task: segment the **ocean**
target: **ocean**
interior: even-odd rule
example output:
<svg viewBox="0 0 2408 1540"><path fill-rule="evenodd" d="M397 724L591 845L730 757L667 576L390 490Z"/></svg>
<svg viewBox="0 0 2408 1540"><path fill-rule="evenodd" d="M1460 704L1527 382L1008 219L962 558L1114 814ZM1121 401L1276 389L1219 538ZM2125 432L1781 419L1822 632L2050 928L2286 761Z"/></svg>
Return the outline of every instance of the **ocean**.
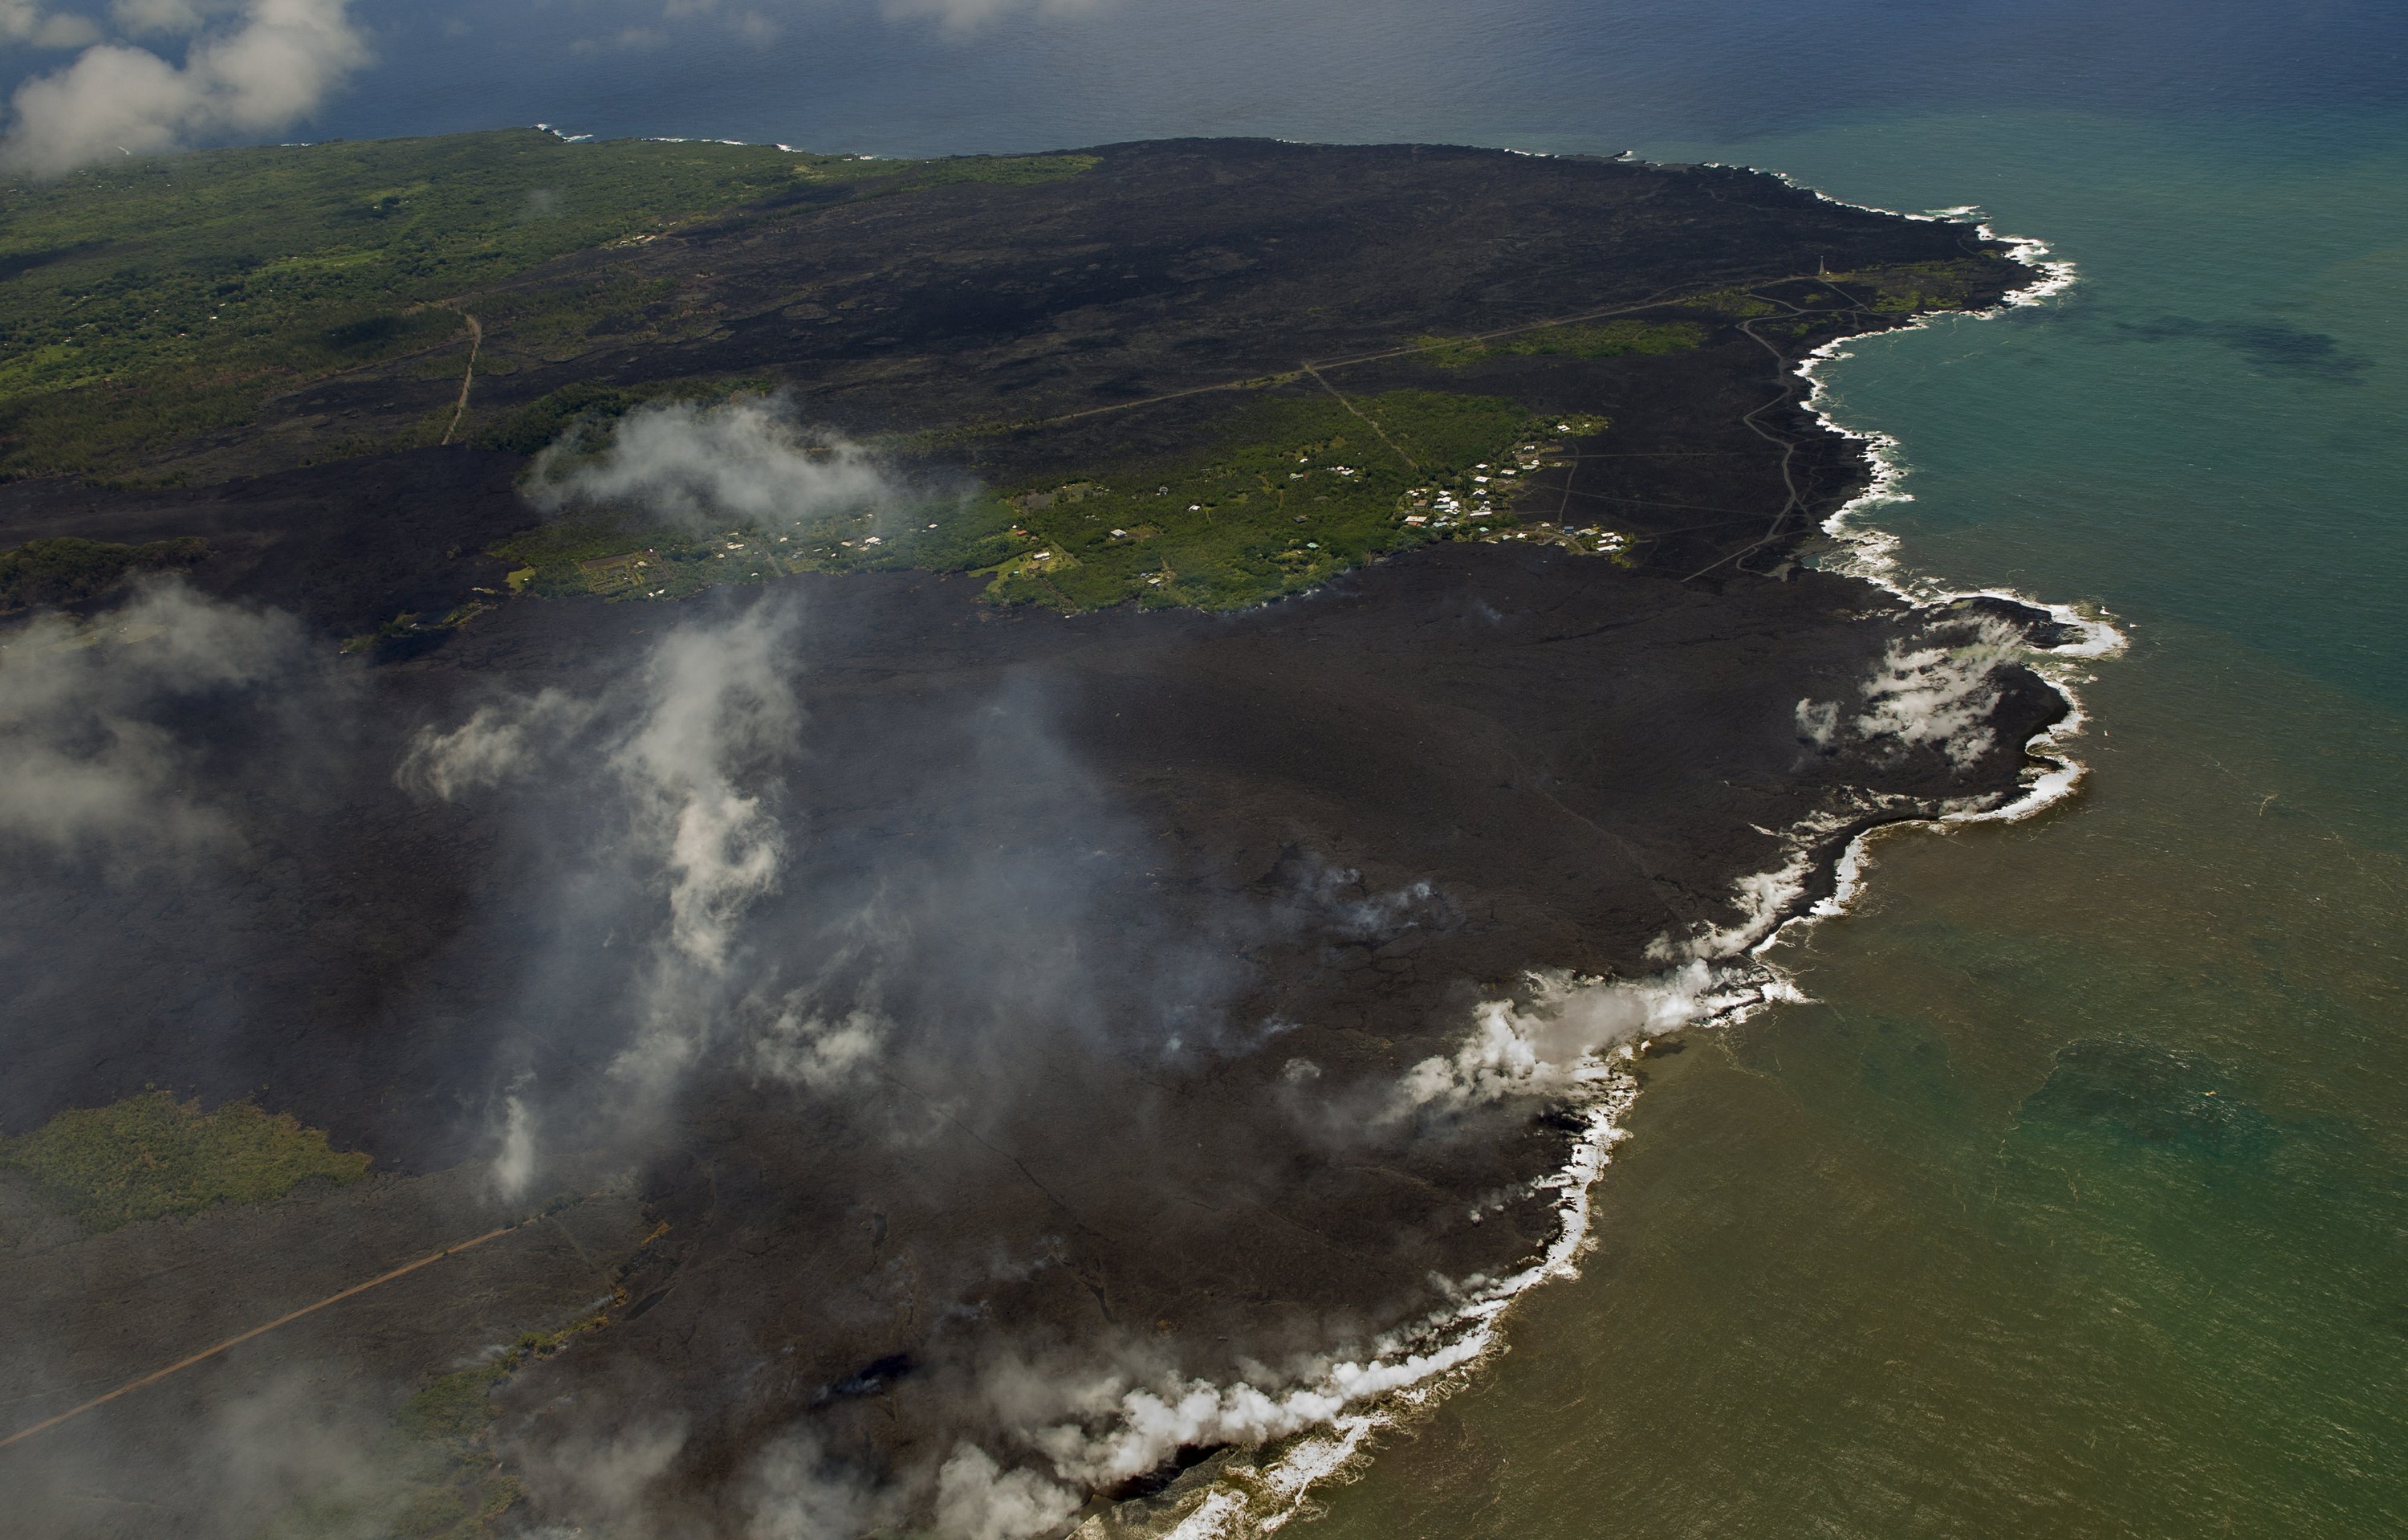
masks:
<svg viewBox="0 0 2408 1540"><path fill-rule="evenodd" d="M1826 373L1839 420L1898 437L1912 500L1870 512L1920 572L2107 607L2133 640L2087 686L2083 795L2029 824L1882 840L1858 908L1776 955L1812 997L1656 1061L1595 1200L1598 1244L1578 1281L1525 1299L1501 1363L1329 1503L1321 1534L2370 1534L2408 1520L2408 1013L2402 1010L2404 570L2401 326L2408 139L2398 118L2353 108L2161 120L2055 108L1906 116L1646 153L1772 166L1840 196L1904 209L1972 201L2079 265L2083 281L2059 306L1864 342Z"/></svg>
<svg viewBox="0 0 2408 1540"><path fill-rule="evenodd" d="M1504 1352L1350 1482L1322 1490L1312 1540L1397 1535L2376 1534L2408 1523L2408 966L2401 955L2408 865L2408 11L2377 4L1599 5L1076 4L858 7L582 4L502 8L442 3L373 12L380 60L308 133L368 137L547 121L571 132L706 136L889 154L1038 149L1180 134L1438 140L1769 166L1843 199L1906 210L1979 204L2000 231L2043 238L2081 277L2059 301L1864 341L1822 372L1835 418L1897 439L1904 500L1869 511L1909 569L1941 583L2100 606L2131 640L2084 685L2081 794L2032 821L1880 839L1860 901L1773 954L1809 997L1657 1057L1594 1199L1596 1245L1577 1279L1533 1290L1510 1314Z"/></svg>

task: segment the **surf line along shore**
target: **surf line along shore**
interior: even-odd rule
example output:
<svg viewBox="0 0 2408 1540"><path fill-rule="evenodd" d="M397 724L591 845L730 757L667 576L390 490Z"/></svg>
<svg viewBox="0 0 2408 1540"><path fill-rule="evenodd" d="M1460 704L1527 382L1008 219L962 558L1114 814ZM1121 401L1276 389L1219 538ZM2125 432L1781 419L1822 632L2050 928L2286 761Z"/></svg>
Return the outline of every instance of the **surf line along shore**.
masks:
<svg viewBox="0 0 2408 1540"><path fill-rule="evenodd" d="M526 1373L534 1437L578 1436L557 1411L630 1404L612 1374L656 1374L640 1400L694 1413L663 1499L710 1504L790 1418L850 1465L906 1483L975 1403L953 1389L996 1352L1051 1342L1100 1374L1135 1361L1116 1397L963 1433L1025 1474L1106 1494L1159 1479L1180 1453L1130 1432L1158 1406L1197 1446L1291 1437L1462 1359L1460 1317L1562 1241L1564 1188L1614 1043L1763 986L1731 972L1769 922L1828 896L1841 850L1861 828L2011 794L2028 731L2065 707L1983 630L2042 622L2000 609L1922 612L1828 573L1784 569L1762 538L1773 514L1800 527L1861 487L1856 454L1795 410L1794 353L1875 316L1875 293L1928 308L1931 271L1985 302L2016 275L1966 227L1866 216L1749 176L1414 148L1185 144L1109 147L1051 180L785 205L743 230L579 255L575 280L673 278L726 324L688 345L608 338L613 379L790 367L858 428L1028 418L1054 427L935 440L1096 576L1183 537L1168 497L1145 542L1079 544L1089 502L1033 506L1053 488L1169 485L1256 423L1312 425L1266 474L1312 591L1254 609L1045 612L984 602L963 572L858 562L660 610L559 594L489 604L458 626L377 641L359 678L362 750L269 836L304 852L316 926L223 1053L239 1084L308 1087L313 1119L405 1166L460 1159L456 1109L524 1096L566 1159L580 1131L619 1130L578 1100L651 1005L658 897L678 880L647 819L679 788L724 784L781 819L776 879L725 910L734 994L694 973L697 1051L665 1089L671 1150L644 1149L643 1196L678 1239L632 1293L652 1304ZM498 583L476 554L527 528L515 456L454 446L274 472L241 492L7 490L20 529L175 535L176 521L319 530L331 505L359 550L268 544L194 569L196 587L286 606L321 634L349 638L447 601L394 598L394 579ZM1369 438L1306 379L1226 400L1176 390L1382 351L1343 383L1420 469L1446 459L1445 425L1527 412L1571 440L1520 506L1611 511L1617 559L1531 539L1432 544L1331 573L1313 489L1368 463L1330 437ZM705 764L634 753L667 707L645 692L688 657L807 726L808 758L686 735ZM394 782L420 732L465 745L480 715L517 730L528 778L425 797ZM587 365L516 367L494 295L460 295L485 326L469 430ZM77 1032L107 1043L151 1028L136 950L71 994ZM896 250L962 252L961 286L1027 299L994 314L881 278ZM979 1135L923 1149L918 1177L882 1156L895 1129L960 1098ZM1058 310L1110 342L1026 359L962 339L966 322L1047 337ZM667 432L803 434L800 421L689 404L632 419ZM1636 327L1515 328L1677 291L1696 298ZM1098 243L1202 253L1099 282L1067 257ZM20 900L68 968L89 892ZM400 953L369 999L341 960L384 937L445 937L441 950ZM569 868L593 936L543 928L560 906L531 842ZM516 1035L526 938L543 937L545 1032ZM1154 405L1083 419L1098 377L1144 381ZM29 1084L69 1088L89 1070L33 1043ZM1132 443L1167 456L1150 478L1102 473ZM844 932L868 878L892 924ZM1778 366L1736 323L1780 320ZM231 882L199 897L239 915L258 899ZM1955 737L1914 712L1936 700L1967 722ZM865 1043L885 1080L837 1075ZM362 383L370 413L416 385ZM1856 287L1812 278L1819 245ZM864 959L807 976L796 956ZM826 302L761 308L816 282ZM1493 340L1398 349L1424 333Z"/></svg>
<svg viewBox="0 0 2408 1540"><path fill-rule="evenodd" d="M1993 806L1972 805L1871 824L1851 834L1838 854L1828 892L1803 902L1794 870L1757 880L1762 890L1776 893L1763 928L1738 935L1717 965L1696 958L1686 977L1670 975L1637 986L1655 995L1627 1035L1586 1052L1569 1076L1579 1087L1584 1128L1566 1166L1545 1184L1560 1189L1561 1229L1539 1263L1484 1289L1438 1322L1438 1344L1349 1376L1365 1390L1289 1440L1231 1461L1228 1478L1195 1485L1170 1534L1181 1540L1225 1540L1276 1532L1299 1514L1313 1490L1370 1459L1369 1441L1382 1432L1412 1422L1469 1384L1504 1342L1512 1303L1540 1284L1577 1276L1580 1259L1595 1247L1590 1196L1622 1141L1641 1087L1629 1069L1654 1038L1678 1031L1731 1027L1776 1004L1809 999L1768 954L1802 927L1843 914L1865 888L1874 837L1920 830L1941 833L1985 824L2026 821L2063 803L2076 792L2086 770L2068 747L2088 724L2078 692L2091 663L2121 655L2128 636L2107 613L1996 588L1956 589L1899 568L1897 540L1867 517L1884 504L1903 501L1903 447L1894 436L1841 422L1824 369L1852 355L1847 345L1884 330L1824 342L1795 367L1809 388L1804 405L1822 426L1860 445L1870 477L1866 489L1833 511L1821 525L1838 550L1822 564L1932 612L1971 603L2010 606L2047 617L2042 641L2026 650L2065 704L2062 715L2040 727L2023 745L2034 763L2021 793ZM1919 313L1909 331L1961 320L1993 321L2060 295L2076 284L2078 270L2035 237L2000 237L1984 222L1981 237L2007 243L2011 259L2033 270L2036 280L1988 309ZM1920 215L1844 204L1902 218L1936 221L1979 216L1971 205ZM1559 978L1531 981L1555 994L1615 985Z"/></svg>

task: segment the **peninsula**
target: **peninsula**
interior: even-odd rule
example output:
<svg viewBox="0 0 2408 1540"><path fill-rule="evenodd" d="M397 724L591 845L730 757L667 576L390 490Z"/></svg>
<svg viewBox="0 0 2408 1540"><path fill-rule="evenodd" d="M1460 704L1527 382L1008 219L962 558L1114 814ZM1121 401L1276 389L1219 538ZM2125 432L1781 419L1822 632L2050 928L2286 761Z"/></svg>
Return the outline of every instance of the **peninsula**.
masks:
<svg viewBox="0 0 2408 1540"><path fill-rule="evenodd" d="M1869 484L1862 449L1807 412L1800 363L1834 339L1998 303L2032 277L1971 224L1858 210L1748 171L1441 147L1177 141L917 163L517 132L160 157L0 192L0 689L9 1007L0 1029L0 1262L25 1326L1 1352L17 1427L76 1415L0 1448L0 1482L76 1533L1147 1533L1192 1511L1200 1492L1444 1351L1463 1308L1556 1242L1570 1164L1621 1046L1746 996L1745 949L1833 892L1840 855L1870 827L2007 803L2036 771L2024 745L2066 708L2025 659L2060 638L2046 615L1991 599L1925 608L1831 569L1824 521ZM283 1431L326 1450L269 1478L234 1460ZM299 1310L311 1312L93 1408L91 1400Z"/></svg>

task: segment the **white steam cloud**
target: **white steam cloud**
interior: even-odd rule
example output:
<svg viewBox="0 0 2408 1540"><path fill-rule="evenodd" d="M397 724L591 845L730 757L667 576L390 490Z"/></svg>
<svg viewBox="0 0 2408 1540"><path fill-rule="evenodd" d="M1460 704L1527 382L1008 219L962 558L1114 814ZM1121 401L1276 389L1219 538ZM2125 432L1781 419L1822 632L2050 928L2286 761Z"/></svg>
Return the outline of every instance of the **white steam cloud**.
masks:
<svg viewBox="0 0 2408 1540"><path fill-rule="evenodd" d="M746 1540L847 1540L876 1530L882 1519L892 1517L896 1494L887 1494L882 1502L857 1479L831 1464L808 1433L795 1432L771 1443L754 1461L751 1472L750 1518L745 1532Z"/></svg>
<svg viewBox="0 0 2408 1540"><path fill-rule="evenodd" d="M1552 971L1530 973L1526 1000L1486 1000L1475 1007L1473 1029L1453 1055L1426 1058L1406 1072L1389 1109L1392 1116L1423 1111L1455 1112L1519 1096L1565 1094L1603 1074L1602 1057L1619 1045L1727 1018L1775 999L1799 999L1793 986L1769 969L1736 958L1765 943L1805 895L1809 862L1800 854L1780 868L1749 875L1736 884L1729 902L1737 915L1727 925L1703 924L1683 942L1662 935L1648 946L1647 957L1669 967L1656 974L1636 980L1597 980Z"/></svg>
<svg viewBox="0 0 2408 1540"><path fill-rule="evenodd" d="M684 1446L686 1432L682 1420L644 1421L606 1434L578 1433L516 1449L517 1466L527 1490L546 1512L581 1520L581 1529L551 1528L538 1533L546 1536L590 1533L617 1534L643 1533L646 1490L670 1467Z"/></svg>
<svg viewBox="0 0 2408 1540"><path fill-rule="evenodd" d="M531 698L480 707L464 725L447 733L422 727L395 777L404 788L446 800L498 784L523 770L545 747L578 731L590 721L597 709L594 702L580 701L556 689L546 689Z"/></svg>
<svg viewBox="0 0 2408 1540"><path fill-rule="evenodd" d="M515 1201L525 1192L536 1168L538 1113L524 1097L514 1094L507 1099L505 1123L500 1148L491 1167L495 1192L505 1201Z"/></svg>
<svg viewBox="0 0 2408 1540"><path fill-rule="evenodd" d="M960 1446L939 1472L935 1508L937 1533L946 1540L1020 1540L1055 1528L1080 1508L1080 1496L1027 1470L1004 1471L988 1454L971 1445Z"/></svg>
<svg viewBox="0 0 2408 1540"><path fill-rule="evenodd" d="M677 402L642 407L622 418L601 453L583 459L586 445L577 438L544 452L530 481L536 500L551 511L576 503L628 506L695 529L803 523L880 511L899 499L897 486L862 447L836 434L808 430L796 422L787 402L772 397L743 397L713 406Z"/></svg>
<svg viewBox="0 0 2408 1540"><path fill-rule="evenodd" d="M764 602L727 623L683 626L656 645L635 689L632 712L552 689L523 699L485 704L453 729L422 728L394 773L399 784L420 796L451 800L523 776L567 779L590 803L585 820L605 863L631 862L638 888L658 902L630 998L634 1030L609 1068L642 1101L665 1092L740 1004L736 939L746 911L778 887L787 834L758 784L792 750L800 715L786 676L794 609ZM874 1020L824 1022L789 1009L762 1037L763 1069L816 1084L835 1084L878 1044ZM536 1107L530 1088L516 1086L508 1099L492 1178L506 1198L523 1193L539 1165Z"/></svg>
<svg viewBox="0 0 2408 1540"><path fill-rule="evenodd" d="M1390 1115L1458 1111L1512 1097L1567 1093L1601 1072L1601 1056L1623 1043L1730 1016L1774 999L1797 998L1795 988L1767 968L1735 960L1760 944L1804 896L1809 864L1801 854L1782 868L1744 877L1732 894L1733 921L1701 927L1684 941L1660 936L1647 951L1666 970L1644 979L1599 981L1552 973L1531 975L1527 1003L1498 999L1478 1005L1471 1032L1452 1055L1426 1058L1406 1072L1389 1107ZM1799 739L1828 751L1844 729L1866 742L1938 747L1959 771L1973 768L1996 744L1990 719L2001 698L1998 672L2025 655L2028 643L2014 626L1994 619L1943 622L1928 630L1920 645L1895 640L1862 687L1863 710L1845 720L1839 703L1801 699L1794 711ZM1956 633L1954 643L1937 640L1942 631Z"/></svg>
<svg viewBox="0 0 2408 1540"><path fill-rule="evenodd" d="M665 640L652 660L647 682L651 711L612 758L613 767L638 801L638 836L661 852L666 875L670 953L677 960L715 973L724 967L738 915L775 885L784 842L782 828L758 798L738 788L738 763L790 745L798 723L797 706L780 668L791 612L760 605L724 628L681 631Z"/></svg>
<svg viewBox="0 0 2408 1540"><path fill-rule="evenodd" d="M1168 1374L1134 1384L1125 1371L1088 1376L1063 1374L1006 1375L1002 1396L1007 1418L1026 1429L1037 1419L1026 1415L1039 1399L1055 1404L1059 1420L1025 1434L1063 1482L1081 1490L1107 1489L1159 1470L1182 1447L1231 1445L1254 1446L1333 1424L1345 1411L1458 1368L1485 1349L1485 1336L1453 1318L1425 1323L1412 1336L1383 1337L1365 1358L1309 1360L1283 1376L1256 1365L1248 1378L1225 1386ZM1287 1386L1275 1391L1256 1388L1254 1378Z"/></svg>
<svg viewBox="0 0 2408 1540"><path fill-rule="evenodd" d="M1989 719L2001 698L1996 674L2028 651L2028 641L2014 626L1994 619L1947 624L1963 637L1953 645L1931 639L1917 646L1895 640L1862 688L1864 709L1846 723L1856 738L1874 742L1885 741L1899 747L1937 746L1959 770L1971 769L1996 746ZM1842 711L1838 703L1800 699L1795 711L1799 738L1828 751L1836 742Z"/></svg>
<svg viewBox="0 0 2408 1540"><path fill-rule="evenodd" d="M199 137L256 135L282 129L313 112L369 56L365 37L348 16L347 0L251 0L219 24L215 7L202 7L179 0L124 0L112 17L135 34L195 34L179 65L146 50L113 42L91 47L65 67L22 83L13 96L14 123L0 146L0 166L35 176L56 176L100 159L166 150ZM36 40L63 19L39 19L26 0L0 0L0 30L31 25Z"/></svg>
<svg viewBox="0 0 2408 1540"><path fill-rule="evenodd" d="M762 1074L824 1093L839 1089L854 1079L877 1057L891 1030L891 1023L873 1009L859 1006L837 1015L806 1010L803 1002L810 991L798 990L789 996L778 1015L755 1037L749 1051L753 1068Z"/></svg>
<svg viewBox="0 0 2408 1540"><path fill-rule="evenodd" d="M299 664L302 636L289 617L217 604L172 580L149 585L136 599L86 631L53 614L39 617L0 639L0 833L63 851L149 842L187 848L231 835L223 817L183 796L186 752L155 718L181 701L221 690L252 685Z"/></svg>
<svg viewBox="0 0 2408 1540"><path fill-rule="evenodd" d="M1572 1090L1593 1073L1598 1058L1621 1043L1679 1030L1766 999L1767 980L1754 970L1718 970L1701 957L1644 980L1598 982L1555 974L1536 976L1533 1000L1523 1005L1508 1000L1484 1001L1474 1009L1474 1029L1452 1056L1431 1056L1413 1066L1399 1084L1396 1111L1457 1111L1512 1097L1559 1094Z"/></svg>

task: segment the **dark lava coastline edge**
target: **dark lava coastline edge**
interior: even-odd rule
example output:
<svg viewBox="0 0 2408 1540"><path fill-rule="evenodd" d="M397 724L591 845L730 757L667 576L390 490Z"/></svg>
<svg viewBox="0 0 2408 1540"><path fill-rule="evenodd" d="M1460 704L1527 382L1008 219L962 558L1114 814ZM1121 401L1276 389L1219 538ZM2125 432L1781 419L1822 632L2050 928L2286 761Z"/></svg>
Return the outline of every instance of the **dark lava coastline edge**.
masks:
<svg viewBox="0 0 2408 1540"><path fill-rule="evenodd" d="M1879 489L1879 463L1854 448L1760 539L1705 537L1705 554L1755 560L1702 586L1666 573L1696 566L1699 535L1662 517L1656 569L1513 543L1442 544L1395 555L1301 597L1240 614L992 615L960 580L916 573L789 578L770 591L710 595L679 619L737 628L777 610L820 784L786 788L783 814L819 834L748 925L825 934L813 895L882 869L920 936L957 939L949 858L1008 830L995 892L1053 900L1123 972L1065 964L1101 1006L1093 1021L972 1052L970 1079L1026 1057L1061 1069L1068 1084L1022 1083L944 1159L879 1142L907 1104L939 1108L967 1082L902 1028L894 1078L795 1129L785 1087L729 1065L698 1072L639 1139L641 1214L666 1231L625 1267L610 1324L508 1389L521 1450L595 1436L596 1407L657 1403L684 1409L654 1511L708 1533L791 1425L808 1420L814 1480L938 1464L1009 1420L998 1379L1092 1377L1118 1363L1123 1396L1218 1389L1168 1446L1111 1446L1121 1401L1050 1406L1055 1425L1082 1428L1089 1518L1150 1530L1194 1509L1235 1446L1284 1438L1477 1357L1501 1303L1579 1246L1586 1192L1632 1083L1612 1072L1383 1123L1386 1089L1421 1062L1455 1060L1473 1010L1561 1011L1563 987L1645 989L1689 965L1687 1021L1765 999L1771 980L1727 968L1784 923L1831 906L1851 852L1876 828L2000 810L2031 794L2031 746L2071 716L2071 695L2002 655L1974 681L1980 750L1813 727L1812 702L1855 703L1890 659L2006 629L2025 652L2085 645L2071 618L1994 595L1922 605L1791 559L1824 523ZM428 650L326 686L346 714L342 751L315 757L308 778L223 786L246 828L281 828L262 866L302 874L304 896L280 912L321 955L263 961L226 1001L165 1001L160 957L46 1002L47 1051L13 1042L9 1127L122 1082L69 1019L115 1019L114 1049L150 1077L222 1093L255 1086L404 1170L435 1171L493 1120L497 986L538 935L563 808L428 806L392 784L415 732L495 700L494 685L603 699L649 655L660 612L572 600L506 606ZM319 497L326 474L296 470L224 496L0 488L0 532L230 532L258 512ZM294 1069L287 1044L325 1029L308 1019L236 1019L233 998L337 1000L371 1024L423 1012L425 981L440 982L444 1022ZM1256 1023L1190 1063L1120 1052L1112 1020L1164 1021L1135 984L1182 975L1225 1022ZM500 515L514 461L426 451L395 461L404 496L451 495L465 534ZM893 1273L888 1248L1019 1255L935 1287L972 1317L932 1327L863 1282ZM599 1116L610 1101L585 1044L514 1042L514 1081L558 1087L552 1117ZM66 956L107 896L75 886L11 900L21 934ZM195 583L308 609L270 542ZM1293 1501L1361 1437L1359 1417L1256 1483L1264 1502ZM375 928L426 937L364 995L345 975ZM881 986L941 1012L971 998L954 980ZM1108 873L1057 879L1062 851L1111 850ZM624 1139L563 1159L588 1177L628 1156ZM1655 429L1634 410L1612 431L1690 441L1678 411ZM250 883L193 896L223 907L264 901ZM1226 1389L1267 1364L1276 1389L1250 1400ZM808 1258L781 1251L781 1237L842 1235ZM1743 878L1787 873L1737 909ZM579 951L549 966L563 977L600 963ZM1019 721L966 729L1001 700ZM1244 965L1190 956L1199 935ZM939 857L879 855L912 840Z"/></svg>

